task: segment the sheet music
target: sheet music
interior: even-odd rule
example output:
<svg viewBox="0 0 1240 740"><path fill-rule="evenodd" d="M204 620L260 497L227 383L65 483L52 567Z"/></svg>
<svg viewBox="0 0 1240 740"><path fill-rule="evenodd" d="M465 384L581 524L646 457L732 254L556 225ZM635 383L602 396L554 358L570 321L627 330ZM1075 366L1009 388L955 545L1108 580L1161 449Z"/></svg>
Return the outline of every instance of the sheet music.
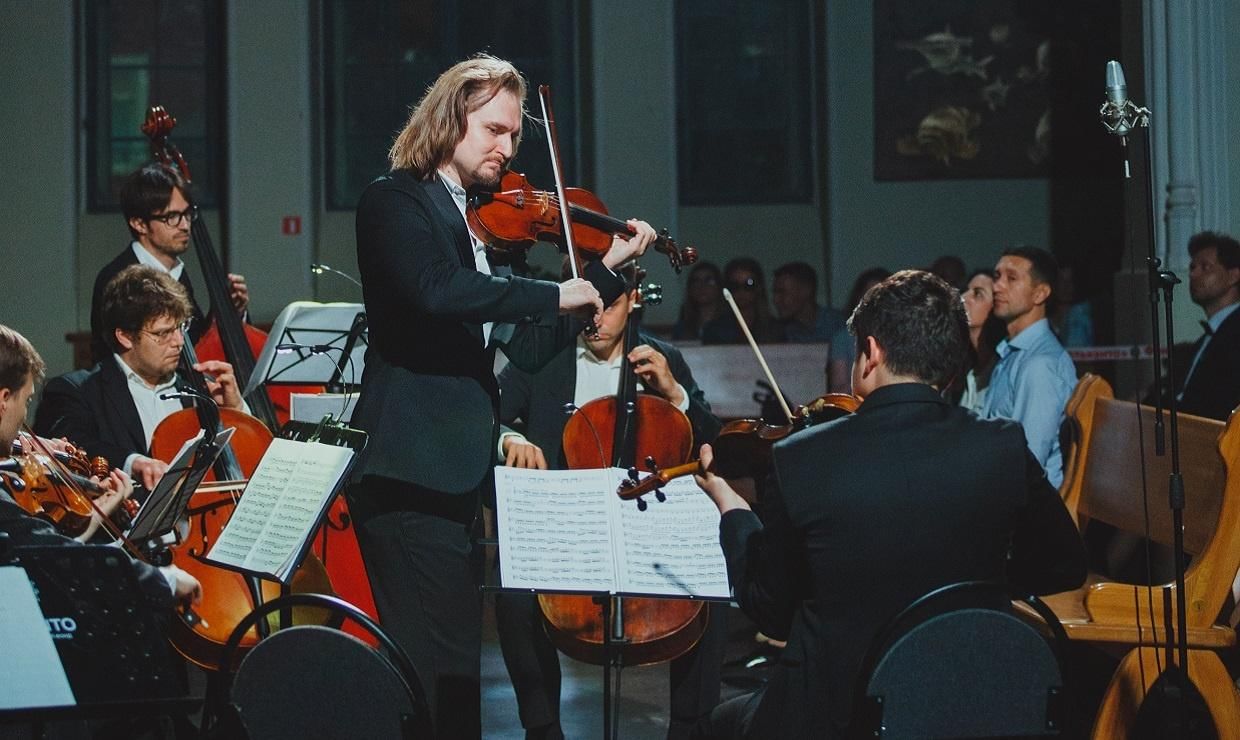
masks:
<svg viewBox="0 0 1240 740"><path fill-rule="evenodd" d="M0 709L75 705L76 701L26 572L21 567L0 567L0 667Z"/></svg>
<svg viewBox="0 0 1240 740"><path fill-rule="evenodd" d="M207 556L211 560L272 576L286 582L301 545L310 536L319 516L355 454L350 448L278 438L273 441L251 477L231 518Z"/></svg>
<svg viewBox="0 0 1240 740"><path fill-rule="evenodd" d="M716 506L697 486L693 478L687 476L672 480L663 489L667 500L659 503L653 495L646 496L648 510L639 512L636 501L623 501L613 494L610 498L617 522L618 582L622 593L662 595L687 595L722 598L730 597L725 560L719 541L720 516ZM626 476L624 470L616 468L612 470L611 492Z"/></svg>
<svg viewBox="0 0 1240 740"><path fill-rule="evenodd" d="M616 587L609 507L604 491L611 485L611 472L605 469L558 471L525 470L500 466L495 469L497 504L497 529L500 534L501 583L506 587L546 590L574 590L612 593Z"/></svg>

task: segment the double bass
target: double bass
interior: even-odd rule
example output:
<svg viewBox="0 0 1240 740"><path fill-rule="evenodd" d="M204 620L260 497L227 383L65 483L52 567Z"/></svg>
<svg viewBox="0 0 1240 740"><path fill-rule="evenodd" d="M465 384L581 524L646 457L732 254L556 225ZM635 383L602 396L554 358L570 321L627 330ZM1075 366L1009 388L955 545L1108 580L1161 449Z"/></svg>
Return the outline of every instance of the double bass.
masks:
<svg viewBox="0 0 1240 740"><path fill-rule="evenodd" d="M199 358L224 360L232 365L239 387L246 388L254 370L256 357L267 339L267 334L243 321L231 307L228 276L214 248L208 228L203 219L191 222L191 235L210 301L212 324L193 348ZM342 597L377 620L377 612L345 499L338 496L325 516L321 536L316 539L314 552L322 561ZM320 393L322 386L281 385L261 388L247 397L251 412L267 429L267 434L258 436L260 447L253 452L241 449L238 453L244 473L252 470L276 431L289 419L289 398L292 393ZM187 184L192 182L189 166L181 152L169 139L177 121L161 105L149 109L140 130L149 138L153 158L164 166L177 169ZM369 641L370 636L350 625L345 630ZM180 441L169 442L172 455L179 447ZM245 436L233 443L240 449Z"/></svg>

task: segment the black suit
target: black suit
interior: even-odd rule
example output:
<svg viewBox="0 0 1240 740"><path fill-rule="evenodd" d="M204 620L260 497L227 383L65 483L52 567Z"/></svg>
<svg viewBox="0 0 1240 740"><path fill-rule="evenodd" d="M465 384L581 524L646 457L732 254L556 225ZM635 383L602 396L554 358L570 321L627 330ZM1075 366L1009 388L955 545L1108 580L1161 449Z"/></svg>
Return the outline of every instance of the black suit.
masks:
<svg viewBox="0 0 1240 740"><path fill-rule="evenodd" d="M92 456L99 455L106 457L113 466L120 467L131 453L146 455L149 448L137 409L130 394L126 378L114 357L110 354L90 370L77 370L51 379L46 383L37 409L33 428L36 433L48 437L65 437Z"/></svg>
<svg viewBox="0 0 1240 740"><path fill-rule="evenodd" d="M535 371L580 331L581 322L558 316L559 288L554 283L477 272L468 230L451 195L437 176L421 182L408 171L395 171L372 182L361 197L356 217L358 261L369 325L369 342L361 394L351 421L371 437L354 470L350 503L381 621L412 656L442 737L477 737L480 733L479 679L481 604L471 563L470 532L482 489L494 464L497 438L498 387L493 372L495 347L501 345L513 364ZM623 281L599 264L588 273L608 302L623 292ZM483 322L496 322L489 343L484 343Z"/></svg>
<svg viewBox="0 0 1240 740"><path fill-rule="evenodd" d="M715 736L735 736L736 726L720 727L729 707L747 706L752 721L743 737L840 737L847 724L860 662L878 630L913 600L940 586L966 580L1007 580L1018 593L1050 593L1077 587L1085 578L1085 553L1072 520L1027 447L1019 424L1002 420L983 420L945 401L929 385L905 384L879 388L851 416L801 432L774 446L775 484L768 488L762 524L751 511L731 510L721 520L721 539L736 600L766 634L789 640L763 694L723 704L713 717Z"/></svg>
<svg viewBox="0 0 1240 740"><path fill-rule="evenodd" d="M1186 378L1184 372L1180 372L1182 395L1177 409L1183 412L1225 421L1236 407L1240 405L1240 309L1236 309L1225 319L1211 338L1191 376ZM1199 343L1187 359L1190 365Z"/></svg>
<svg viewBox="0 0 1240 740"><path fill-rule="evenodd" d="M102 325L102 303L104 290L108 282L125 268L139 263L131 243L99 271L94 283L91 308L92 362L99 363L112 357L112 350L103 336L104 332ZM206 328L207 322L201 309L195 299L187 269L182 269L179 281L188 294L192 308L190 332L191 340L197 341Z"/></svg>
<svg viewBox="0 0 1240 740"><path fill-rule="evenodd" d="M527 594L499 593L496 597L497 626L501 646L518 701L518 708L523 726L529 729L550 725L559 721L560 673L557 653L547 636L536 597ZM563 407L574 402L577 381L576 346L568 346L555 356L540 372L532 374L509 365L500 372L500 421L506 425L522 419L525 438L542 449L551 469L567 469L562 443L563 431L568 420ZM711 709L719 700L719 676L726 637L726 605L712 605L707 632L691 652L671 662L671 737L679 730L686 731L699 716ZM640 341L654 347L666 357L671 374L683 387L690 402L686 413L693 427L695 447L716 437L720 428L680 351L671 345L643 334Z"/></svg>

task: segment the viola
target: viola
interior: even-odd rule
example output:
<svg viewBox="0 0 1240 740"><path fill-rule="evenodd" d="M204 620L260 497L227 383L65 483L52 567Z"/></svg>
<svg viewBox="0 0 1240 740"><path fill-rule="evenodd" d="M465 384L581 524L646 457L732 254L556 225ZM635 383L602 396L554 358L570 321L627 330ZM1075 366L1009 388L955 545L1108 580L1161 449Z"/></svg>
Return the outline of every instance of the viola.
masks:
<svg viewBox="0 0 1240 740"><path fill-rule="evenodd" d="M510 259L538 242L563 243L564 233L559 198L556 193L536 189L523 174L509 171L503 175L497 189L476 192L470 198L466 211L466 219L472 233L504 258ZM570 215L571 233L576 247L583 254L598 258L603 257L611 247L613 236L631 234L631 228L625 221L609 215L605 204L593 193L585 189L569 187L564 189ZM679 247L664 229L650 246L667 257L672 267L679 273L682 267L696 262L699 254L693 246Z"/></svg>
<svg viewBox="0 0 1240 740"><path fill-rule="evenodd" d="M770 471L772 462L771 451L774 444L807 427L832 420L856 411L861 401L848 393L829 393L798 409L793 413L794 421L784 425L776 425L753 419L734 420L725 425L712 445L714 459L709 469L704 469L699 459L676 467L662 469L648 460L649 474L643 479L636 467L629 467L629 477L620 484L616 494L623 500L637 500L639 510L647 509L643 496L653 493L662 501L660 489L673 479L687 475L699 475L709 472L730 479L761 476Z"/></svg>
<svg viewBox="0 0 1240 740"><path fill-rule="evenodd" d="M65 440L51 440L41 437L35 440L34 435L23 431L13 443L13 453L17 456L31 454L54 457L63 467L63 471L59 469L53 470L49 464L44 465L49 475L58 480L68 474L73 481L92 501L111 490L97 481L107 480L112 468L107 459L101 456L89 457L85 450ZM125 516L131 519L137 514L139 503L130 497L121 501L121 508L113 517ZM128 525L124 522L118 522L123 527Z"/></svg>

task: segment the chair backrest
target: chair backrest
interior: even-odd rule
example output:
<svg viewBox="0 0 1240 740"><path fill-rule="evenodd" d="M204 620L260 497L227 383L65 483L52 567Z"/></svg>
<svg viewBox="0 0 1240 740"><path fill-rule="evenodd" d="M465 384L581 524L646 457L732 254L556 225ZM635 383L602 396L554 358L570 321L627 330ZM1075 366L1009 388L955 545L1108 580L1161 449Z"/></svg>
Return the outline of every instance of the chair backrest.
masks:
<svg viewBox="0 0 1240 740"><path fill-rule="evenodd" d="M1088 375L1081 380L1067 408L1068 423L1073 427L1075 442L1069 456L1068 474L1061 490L1065 503L1079 523L1095 518L1116 528L1169 546L1173 541L1172 518L1168 503L1168 482L1171 469L1171 455L1154 455L1154 409L1114 399L1110 386L1100 378ZM1194 556L1188 572L1188 601L1200 600L1200 607L1193 611L1215 617L1221 608L1240 562L1240 441L1240 416L1227 423L1180 413L1177 421L1186 503L1183 512L1185 550ZM1148 497L1148 508L1142 498L1142 453L1144 457L1144 482ZM1148 533L1145 524L1146 509L1150 519Z"/></svg>
<svg viewBox="0 0 1240 740"><path fill-rule="evenodd" d="M854 735L887 738L957 738L1055 734L1060 726L1063 679L1056 654L1050 643L1034 628L1005 609L1008 598L1000 585L968 582L945 587L923 597L901 613L875 640L861 680L863 688L853 724Z"/></svg>
<svg viewBox="0 0 1240 740"><path fill-rule="evenodd" d="M423 690L415 668L405 652L377 623L355 606L336 597L307 593L286 595L260 605L238 624L224 647L222 669L209 678L204 734L213 737L232 737L243 732L252 738L421 738L434 736ZM242 636L258 622L281 609L301 606L325 608L333 612L333 626L303 625L275 632L249 651L229 686L229 672ZM337 628L347 618L369 633L383 649L383 653Z"/></svg>

